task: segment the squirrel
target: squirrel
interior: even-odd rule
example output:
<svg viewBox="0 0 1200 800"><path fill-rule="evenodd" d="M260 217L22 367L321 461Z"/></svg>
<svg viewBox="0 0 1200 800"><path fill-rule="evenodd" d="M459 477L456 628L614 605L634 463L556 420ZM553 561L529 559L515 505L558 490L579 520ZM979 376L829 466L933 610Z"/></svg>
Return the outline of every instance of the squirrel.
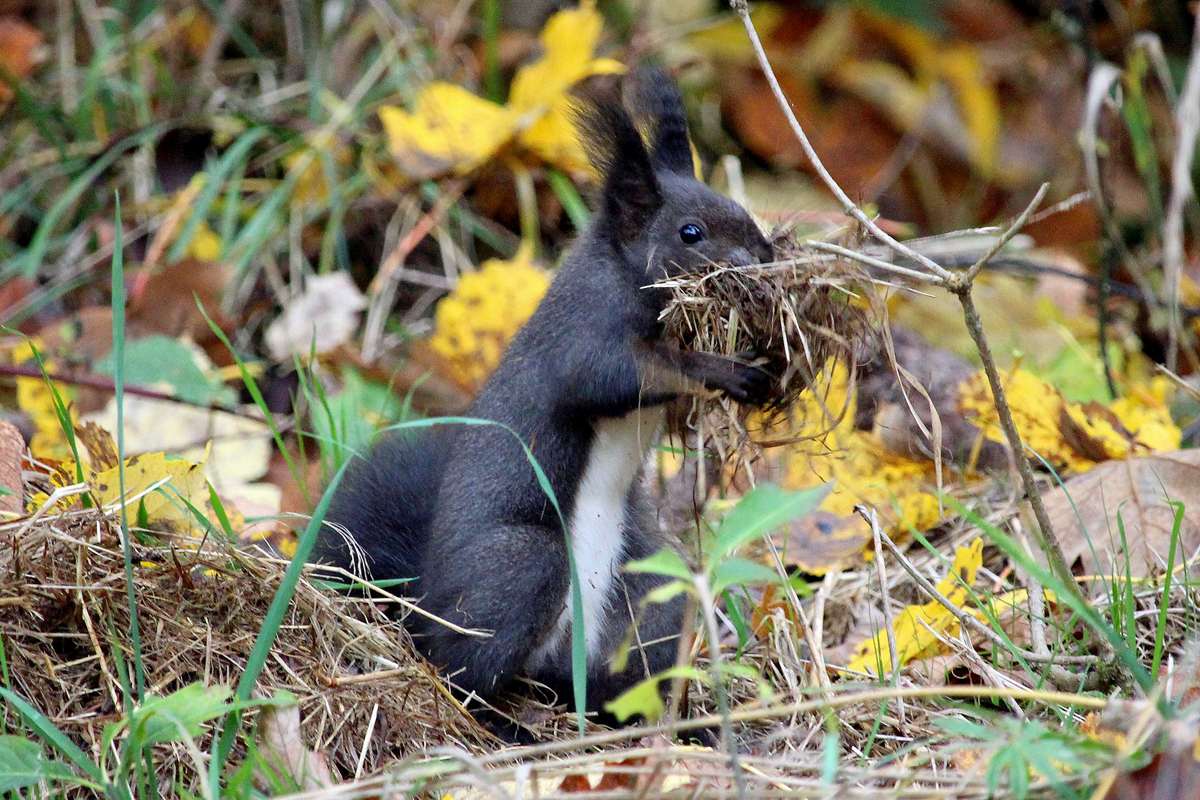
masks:
<svg viewBox="0 0 1200 800"><path fill-rule="evenodd" d="M644 596L666 580L660 576L622 572L625 564L668 546L641 478L649 448L656 440L667 404L680 397L718 391L745 405L766 403L774 379L747 360L680 350L664 340L659 317L667 297L649 284L684 270L702 270L715 263L747 265L772 261L774 249L745 209L696 180L682 97L670 77L655 67L622 81L633 86L630 115L618 86L595 82L576 92L577 125L603 181L599 209L565 257L539 307L514 338L466 415L505 425L440 425L417 435L394 431L350 467L332 499L327 518L353 535L354 544L325 524L312 559L361 574L364 554L372 578L413 578L402 590L429 613L462 627L491 631L489 638L467 636L413 613L405 621L419 650L461 689L492 698L523 675L567 698L572 682L569 540L581 585L587 657L588 710L596 710L635 682L674 665L684 610L682 597L635 612ZM513 432L530 448L558 499L569 531L563 528ZM634 622L640 649L618 673L610 670L610 660ZM649 129L644 140L634 120Z"/></svg>

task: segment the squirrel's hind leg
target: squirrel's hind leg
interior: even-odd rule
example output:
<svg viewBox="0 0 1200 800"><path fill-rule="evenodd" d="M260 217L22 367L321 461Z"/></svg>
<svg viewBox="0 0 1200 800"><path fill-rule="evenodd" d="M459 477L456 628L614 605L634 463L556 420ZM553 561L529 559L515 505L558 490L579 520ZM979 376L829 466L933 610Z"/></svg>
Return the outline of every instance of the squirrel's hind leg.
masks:
<svg viewBox="0 0 1200 800"><path fill-rule="evenodd" d="M434 551L426 555L425 597L419 602L426 611L461 628L490 632L488 637L460 633L439 622L420 619L417 643L433 663L439 666L457 687L490 698L510 684L517 675L522 674L536 649L553 631L564 606L568 583L566 553L561 531L536 525L501 525L456 550L454 536L436 537Z"/></svg>

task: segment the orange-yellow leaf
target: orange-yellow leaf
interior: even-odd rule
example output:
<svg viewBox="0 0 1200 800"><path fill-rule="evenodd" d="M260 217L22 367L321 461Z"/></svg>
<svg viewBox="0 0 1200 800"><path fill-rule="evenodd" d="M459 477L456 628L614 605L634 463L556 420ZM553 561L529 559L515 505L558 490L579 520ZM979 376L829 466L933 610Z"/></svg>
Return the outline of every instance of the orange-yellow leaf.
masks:
<svg viewBox="0 0 1200 800"><path fill-rule="evenodd" d="M517 117L511 110L479 97L459 86L443 82L432 82L421 90L411 112L392 106L382 106L378 112L388 140L390 150L401 170L411 179L426 179L450 173L464 174L484 163L509 142L515 132Z"/></svg>

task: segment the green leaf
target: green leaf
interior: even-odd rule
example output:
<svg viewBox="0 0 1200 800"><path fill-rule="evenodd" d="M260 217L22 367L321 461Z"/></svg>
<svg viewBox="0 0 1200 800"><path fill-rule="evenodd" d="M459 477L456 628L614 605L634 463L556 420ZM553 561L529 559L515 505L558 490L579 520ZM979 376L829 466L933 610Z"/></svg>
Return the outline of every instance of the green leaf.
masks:
<svg viewBox="0 0 1200 800"><path fill-rule="evenodd" d="M237 398L232 389L224 385L218 377L206 374L196 362L194 351L177 339L160 335L154 335L127 342L125 350L124 375L126 384L150 386L164 383L170 386L170 391L184 401L198 405L231 404ZM95 369L100 373L112 375L115 369L114 353L110 353L96 364Z"/></svg>
<svg viewBox="0 0 1200 800"><path fill-rule="evenodd" d="M649 722L655 721L661 717L665 710L659 686L662 681L678 678L702 681L707 681L707 677L698 669L688 666L677 666L643 680L632 686L612 701L605 703L604 708L622 722L639 715Z"/></svg>
<svg viewBox="0 0 1200 800"><path fill-rule="evenodd" d="M657 574L681 579L690 582L693 574L679 553L669 548L664 548L645 558L629 562L624 567L627 572Z"/></svg>
<svg viewBox="0 0 1200 800"><path fill-rule="evenodd" d="M691 583L679 580L674 580L657 587L644 595L644 602L660 604L668 602L680 594L686 592L691 588Z"/></svg>
<svg viewBox="0 0 1200 800"><path fill-rule="evenodd" d="M182 740L186 736L197 737L203 732L202 725L219 717L230 710L229 700L233 693L230 687L224 685L208 686L196 681L164 697L156 697L149 699L128 716L128 725L143 745Z"/></svg>
<svg viewBox="0 0 1200 800"><path fill-rule="evenodd" d="M63 763L46 760L40 744L20 736L10 735L1 735L0 740L0 793L18 790L36 785L40 782L71 777L71 773Z"/></svg>
<svg viewBox="0 0 1200 800"><path fill-rule="evenodd" d="M817 508L829 491L829 485L798 491L787 491L771 484L763 484L744 496L723 520L716 534L715 543L709 556L711 566L749 541L765 534L781 525L804 515Z"/></svg>
<svg viewBox="0 0 1200 800"><path fill-rule="evenodd" d="M104 778L98 766L72 741L43 714L32 706L21 697L7 688L0 687L0 697L38 734L96 782L102 783Z"/></svg>
<svg viewBox="0 0 1200 800"><path fill-rule="evenodd" d="M769 583L779 583L783 580L776 571L761 564L740 558L731 558L719 563L713 572L712 583L714 593L719 594L731 586L745 586Z"/></svg>

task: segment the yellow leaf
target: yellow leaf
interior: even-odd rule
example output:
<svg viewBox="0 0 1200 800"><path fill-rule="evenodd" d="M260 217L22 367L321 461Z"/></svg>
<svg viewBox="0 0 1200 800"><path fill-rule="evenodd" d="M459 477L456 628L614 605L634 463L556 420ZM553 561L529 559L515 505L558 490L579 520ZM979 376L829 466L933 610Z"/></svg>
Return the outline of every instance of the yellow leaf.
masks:
<svg viewBox="0 0 1200 800"><path fill-rule="evenodd" d="M1056 388L1024 369L1014 368L1002 376L1006 395L1014 421L1024 443L1056 469L1082 473L1101 461L1176 449L1181 446L1182 432L1171 418L1168 403L1171 384L1165 378L1142 389L1134 388L1123 397L1106 406L1096 403L1068 403ZM986 375L981 370L959 385L959 407L966 417L979 427L990 441L1005 442Z"/></svg>
<svg viewBox="0 0 1200 800"><path fill-rule="evenodd" d="M60 460L69 457L70 450L66 436L56 411L51 384L41 377L17 376L15 380L17 406L29 416L34 429L30 442L30 451L35 456L53 460ZM35 346L40 354L45 352L45 344L40 338L34 337L18 344L9 354L10 362L17 365L36 366L33 355ZM73 386L54 382L53 386L66 406L73 422L77 419L72 404L75 394ZM47 372L52 374L57 366L55 360L44 358L44 364Z"/></svg>
<svg viewBox="0 0 1200 800"><path fill-rule="evenodd" d="M202 220L197 228L193 237L188 246L187 252L190 257L199 261L208 262L216 262L220 257L222 243L219 236Z"/></svg>
<svg viewBox="0 0 1200 800"><path fill-rule="evenodd" d="M545 161L568 170L587 171L590 167L571 117L571 103L567 93L572 85L590 75L620 72L624 67L614 60L593 58L594 51L603 27L603 19L591 2L584 2L578 8L561 11L551 16L539 36L543 51L541 58L520 68L515 75L510 89L509 106L520 118L520 143Z"/></svg>
<svg viewBox="0 0 1200 800"><path fill-rule="evenodd" d="M432 349L447 362L460 380L469 385L480 385L497 365L508 341L533 313L549 285L549 273L534 264L531 247L524 242L512 260L489 259L475 272L464 274L453 291L439 302L435 315L435 331L429 342Z"/></svg>
<svg viewBox="0 0 1200 800"><path fill-rule="evenodd" d="M325 203L329 200L331 178L336 182L342 169L351 163L352 157L350 150L343 143L335 140L327 146L321 146L322 142L316 141L317 137L308 137L309 141L306 145L290 153L282 159L289 172L297 171L296 183L291 200L294 204Z"/></svg>
<svg viewBox="0 0 1200 800"><path fill-rule="evenodd" d="M207 515L216 526L216 516L212 509L204 462L172 457L162 451L129 457L125 461L125 502L131 523L144 513L144 518L150 530L171 532L188 536L197 536L203 532L198 520L188 507L188 503ZM96 469L85 464L83 472L92 499L110 513L118 510L121 499L119 467L115 464L103 469ZM50 475L51 483L56 489L76 482L76 463L67 459ZM102 450L112 446L110 434L95 426L89 435L92 446ZM30 512L39 508L48 500L48 494L44 492L32 495L27 506ZM57 510L67 510L76 498L66 498L58 504ZM227 513L237 519L236 510L226 506Z"/></svg>
<svg viewBox="0 0 1200 800"><path fill-rule="evenodd" d="M741 63L752 59L754 54L741 21L737 16L727 15L719 22L692 33L688 38L688 42L702 53L716 60ZM751 20L762 39L767 42L784 17L784 10L774 3L755 3L750 13Z"/></svg>
<svg viewBox="0 0 1200 800"><path fill-rule="evenodd" d="M403 172L412 179L425 179L449 173L464 174L484 163L511 140L516 129L517 116L509 109L481 98L456 85L443 82L433 82L423 88L417 98L412 112L390 106L381 107L379 113L389 144L389 149Z"/></svg>
<svg viewBox="0 0 1200 800"><path fill-rule="evenodd" d="M603 27L603 17L594 9L594 3L585 1L578 8L559 11L548 19L539 37L543 52L541 58L520 68L514 78L510 89L509 106L519 114L544 113L576 82L589 75L607 72L619 72L623 68L620 63L607 59L594 59L594 51Z"/></svg>
<svg viewBox="0 0 1200 800"><path fill-rule="evenodd" d="M854 424L856 400L849 393L849 375L844 365L838 364L825 372L826 379L819 382L817 391L805 391L793 411L793 428L786 434L811 440L789 448L786 455L784 483L788 488L801 489L832 482L833 489L821 505L822 510L841 517L852 516L856 505L866 504L877 508L887 526L893 531L906 532L910 527L924 531L940 521L937 498L928 491L933 482L933 466L930 462L908 459L889 450L876 433L858 430Z"/></svg>
<svg viewBox="0 0 1200 800"><path fill-rule="evenodd" d="M972 162L983 176L988 177L994 173L998 154L1001 123L999 104L994 87L988 82L977 52L968 45L962 43L946 47L939 55L938 64L940 74L954 91L970 137Z"/></svg>
<svg viewBox="0 0 1200 800"><path fill-rule="evenodd" d="M895 619L893 628L896 654L900 667L915 659L930 656L940 651L941 644L934 632L950 638L958 636L960 624L954 615L936 599L923 604L908 605ZM953 564L949 572L937 583L937 590L956 607L963 608L968 596L968 588L974 581L976 574L982 563L982 538L976 538L964 547L957 548ZM874 636L866 639L856 647L854 656L846 667L851 671L885 675L893 669L887 630L882 630Z"/></svg>
<svg viewBox="0 0 1200 800"><path fill-rule="evenodd" d="M915 131L928 121L924 112L913 116L914 107L926 107L934 96L933 90L939 82L945 83L953 93L967 136L967 151L964 155L984 177L994 174L998 154L1001 120L998 98L975 49L968 44L939 41L919 27L877 14L864 13L861 19L870 30L891 42L900 52L916 78L910 81L905 71L893 67L894 73L879 62L846 62L834 73L844 87L863 96L889 114L902 130Z"/></svg>

